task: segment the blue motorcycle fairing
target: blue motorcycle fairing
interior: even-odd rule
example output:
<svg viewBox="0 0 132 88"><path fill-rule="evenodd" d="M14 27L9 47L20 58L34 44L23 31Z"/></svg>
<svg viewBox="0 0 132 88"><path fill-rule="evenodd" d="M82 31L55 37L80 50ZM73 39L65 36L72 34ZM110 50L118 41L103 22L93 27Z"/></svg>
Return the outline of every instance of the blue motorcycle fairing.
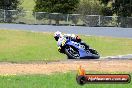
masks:
<svg viewBox="0 0 132 88"><path fill-rule="evenodd" d="M67 45L72 46L76 48L79 52L80 56L80 58L88 58L92 56L93 56L91 52L89 51L90 52L86 52L83 48L79 47L81 45L78 43L73 41L67 40L68 41L64 44ZM77 44L78 44L78 45L77 46Z"/></svg>

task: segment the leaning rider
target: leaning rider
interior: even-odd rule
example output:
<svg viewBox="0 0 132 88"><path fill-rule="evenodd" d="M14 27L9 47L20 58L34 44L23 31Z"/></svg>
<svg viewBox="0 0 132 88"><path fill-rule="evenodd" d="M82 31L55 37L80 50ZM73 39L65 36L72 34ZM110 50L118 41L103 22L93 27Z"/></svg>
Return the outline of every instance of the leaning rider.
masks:
<svg viewBox="0 0 132 88"><path fill-rule="evenodd" d="M60 45L60 41L61 43L63 38L70 39L77 42L81 42L81 41L80 37L75 35L76 34L62 34L62 33L58 31L54 33L54 37L57 42L58 48L59 53L61 48Z"/></svg>

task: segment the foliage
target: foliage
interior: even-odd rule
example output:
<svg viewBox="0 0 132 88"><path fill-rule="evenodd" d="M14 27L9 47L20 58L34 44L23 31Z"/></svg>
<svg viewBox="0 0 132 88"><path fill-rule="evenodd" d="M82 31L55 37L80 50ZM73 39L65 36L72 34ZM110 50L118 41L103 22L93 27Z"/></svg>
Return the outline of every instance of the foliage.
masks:
<svg viewBox="0 0 132 88"><path fill-rule="evenodd" d="M65 14L74 12L77 7L77 6L79 2L79 0L37 0L35 1L36 5L34 8L34 11L37 12L48 12L52 13L56 12L57 13L64 13Z"/></svg>
<svg viewBox="0 0 132 88"><path fill-rule="evenodd" d="M15 18L13 16L14 13L15 15L16 14L17 16L16 11L15 12L15 13L14 12L14 11L13 12L12 14L12 12L12 11L6 11L8 10L17 10L20 11L22 10L22 7L19 5L21 5L21 1L19 0L0 0L0 9L7 10L4 12L4 15L7 20L3 20L6 22L11 23Z"/></svg>
<svg viewBox="0 0 132 88"><path fill-rule="evenodd" d="M101 3L103 7L101 13L102 11L102 14L107 16L111 15L115 15L120 16L123 18L118 18L117 21L118 25L119 23L121 27L126 27L127 24L132 25L132 24L127 22L127 18L124 17L127 17L132 16L132 0L99 0ZM111 4L110 6L108 5Z"/></svg>
<svg viewBox="0 0 132 88"><path fill-rule="evenodd" d="M33 11L36 12L42 12L57 13L63 13L64 14L73 13L76 9L79 2L79 0L36 0L35 2L36 4ZM59 24L59 20L63 20L64 18L63 16L62 18L60 14L56 14L56 16L54 17L52 17L53 15L49 17L47 17L51 20L49 21L54 20L55 20L57 25ZM40 16L37 16L37 19L41 19L39 18ZM44 16L43 18L45 18ZM42 17L42 14L41 16Z"/></svg>
<svg viewBox="0 0 132 88"><path fill-rule="evenodd" d="M112 14L116 14L118 16L124 16L122 17L132 16L132 0L112 0L114 1L110 0L98 0L102 3L100 4L104 4L102 5L106 8L105 9L104 8L102 13L106 15L109 15L107 14L108 10L110 12L112 12ZM112 3L111 7L108 7L108 5L111 1ZM104 11L104 10L105 10L106 11Z"/></svg>
<svg viewBox="0 0 132 88"><path fill-rule="evenodd" d="M77 9L77 13L85 15L95 15L99 14L101 7L98 1L96 0L81 0L79 4Z"/></svg>
<svg viewBox="0 0 132 88"><path fill-rule="evenodd" d="M22 9L20 6L21 3L20 0L0 0L0 9L9 10L17 10L21 8Z"/></svg>
<svg viewBox="0 0 132 88"><path fill-rule="evenodd" d="M33 0L23 0L22 4L21 5L23 8L23 10L32 11L33 10L35 5L35 1ZM30 2L30 3L29 4L29 2Z"/></svg>
<svg viewBox="0 0 132 88"><path fill-rule="evenodd" d="M124 16L124 17L128 16L132 16L132 0L115 0L115 3L112 4L113 8L113 12L120 16Z"/></svg>

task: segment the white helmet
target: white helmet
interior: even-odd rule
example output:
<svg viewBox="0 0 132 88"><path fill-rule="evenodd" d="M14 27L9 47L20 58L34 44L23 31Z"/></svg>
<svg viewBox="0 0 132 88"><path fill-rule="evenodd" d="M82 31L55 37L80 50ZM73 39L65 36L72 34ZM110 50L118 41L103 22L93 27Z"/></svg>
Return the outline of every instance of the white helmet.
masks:
<svg viewBox="0 0 132 88"><path fill-rule="evenodd" d="M54 37L57 42L59 38L62 37L62 33L58 31L54 33Z"/></svg>

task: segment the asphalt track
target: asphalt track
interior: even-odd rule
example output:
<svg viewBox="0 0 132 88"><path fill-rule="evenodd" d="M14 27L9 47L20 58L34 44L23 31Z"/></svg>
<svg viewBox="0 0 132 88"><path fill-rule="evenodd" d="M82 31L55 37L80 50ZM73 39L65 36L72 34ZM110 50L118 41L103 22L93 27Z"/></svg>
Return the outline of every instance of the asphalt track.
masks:
<svg viewBox="0 0 132 88"><path fill-rule="evenodd" d="M89 35L104 36L116 37L123 38L128 38L132 39L132 28L127 28L111 27L90 27L74 26L61 26L45 25L34 25L18 24L0 24L0 29L16 30L24 30L38 32L52 32L59 31L67 33L72 33L76 34Z"/></svg>

